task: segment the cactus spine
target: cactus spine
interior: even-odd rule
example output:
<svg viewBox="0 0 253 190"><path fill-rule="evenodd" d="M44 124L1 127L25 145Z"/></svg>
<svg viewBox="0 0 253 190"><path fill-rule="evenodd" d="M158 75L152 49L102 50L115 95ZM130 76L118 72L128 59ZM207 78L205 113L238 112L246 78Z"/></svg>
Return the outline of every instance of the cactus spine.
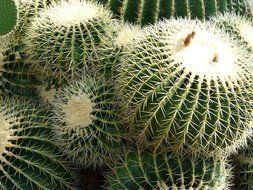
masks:
<svg viewBox="0 0 253 190"><path fill-rule="evenodd" d="M145 33L139 38L134 40L126 50L121 62L120 73L118 79L118 87L121 98L120 102L124 120L129 123L132 133L141 145L167 149L174 151L186 148L194 152L201 151L208 153L221 150L229 154L242 145L246 143L246 139L251 133L251 128L249 123L252 119L252 74L251 60L245 54L246 50L238 41L234 41L222 31L207 22L205 23L197 20L179 19L171 19L147 28Z"/></svg>
<svg viewBox="0 0 253 190"><path fill-rule="evenodd" d="M102 3L109 7L116 17L120 18L126 22L134 23L138 23L142 25L150 24L154 24L158 20L166 18L177 17L183 17L204 19L216 14L220 12L224 13L227 11L233 11L237 13L249 16L252 16L252 11L249 0L240 0L242 1L234 0L134 0L106 0L102 2Z"/></svg>
<svg viewBox="0 0 253 190"><path fill-rule="evenodd" d="M0 24L1 22L0 31L0 36L3 35L5 35L12 31L16 25L18 16L17 11L17 6L14 0L1 0L0 9Z"/></svg>
<svg viewBox="0 0 253 190"><path fill-rule="evenodd" d="M226 169L226 163L224 159L220 158L205 158L191 155L185 156L180 156L176 154L164 153L159 153L153 152L153 153L137 150L139 151L130 151L126 152L121 161L113 163L112 170L108 173L107 178L109 186L108 189L113 190L135 190L139 189L152 190L157 189L162 190L166 190L170 189L175 190L198 190L202 189L211 190L211 189L220 190L226 189L229 185L228 182L230 169Z"/></svg>
<svg viewBox="0 0 253 190"><path fill-rule="evenodd" d="M58 87L72 79L80 76L83 70L86 70L92 73L94 69L93 69L92 65L101 58L97 56L100 49L102 51L101 47L109 41L113 30L113 23L111 18L111 14L100 5L89 2L77 0L71 1L62 1L58 4L54 4L49 8L41 13L39 17L34 20L28 34L27 44L29 48L29 55L31 55L35 66L38 66L38 70L43 71L42 74L47 84Z"/></svg>
<svg viewBox="0 0 253 190"><path fill-rule="evenodd" d="M6 190L9 189L50 189L54 190L59 189L73 189L73 185L70 184L74 181L70 172L59 160L61 159L61 154L58 147L53 144L52 134L49 126L48 119L43 111L43 107L37 107L35 101L26 101L22 99L8 98L4 96L0 98L0 189Z"/></svg>
<svg viewBox="0 0 253 190"><path fill-rule="evenodd" d="M103 81L95 81L95 80L87 78L63 88L62 90L57 93L53 102L52 103L54 114L52 121L54 124L54 131L59 142L59 144L66 153L73 164L83 167L88 167L90 166L97 167L101 166L112 159L117 157L117 152L122 140L122 132L121 126L118 120L117 113L114 100L113 101L114 94L112 86L107 84Z"/></svg>

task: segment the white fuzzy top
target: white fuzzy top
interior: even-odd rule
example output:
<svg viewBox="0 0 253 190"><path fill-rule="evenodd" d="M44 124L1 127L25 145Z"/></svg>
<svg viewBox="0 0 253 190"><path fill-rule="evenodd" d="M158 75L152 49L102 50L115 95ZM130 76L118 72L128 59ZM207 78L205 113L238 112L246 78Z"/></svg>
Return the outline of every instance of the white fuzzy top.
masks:
<svg viewBox="0 0 253 190"><path fill-rule="evenodd" d="M93 117L92 113L94 109L95 104L91 101L90 96L90 95L83 93L85 94L74 95L71 97L65 105L62 105L63 109L62 110L64 114L64 118L69 125L70 126L76 127L77 126L88 126L92 123L93 119Z"/></svg>
<svg viewBox="0 0 253 190"><path fill-rule="evenodd" d="M41 18L46 18L48 19L57 26L64 26L69 27L75 25L77 25L84 22L87 22L92 19L97 17L103 10L104 12L103 8L96 4L89 2L78 0L71 0L69 1L62 1L61 3L57 4L56 3L52 5L49 9L45 11L40 13Z"/></svg>
<svg viewBox="0 0 253 190"><path fill-rule="evenodd" d="M244 53L230 37L223 31L208 22L205 23L197 20L179 19L172 19L165 22L161 22L156 25L156 27L150 27L147 31L147 36L152 35L156 36L155 39L163 44L163 50L169 57L169 63L172 59L172 64L179 65L179 68L194 75L199 76L200 78L209 80L218 78L225 81L229 78L236 79L241 71L240 63L240 59L243 60ZM156 51L159 50L159 43Z"/></svg>
<svg viewBox="0 0 253 190"><path fill-rule="evenodd" d="M120 47L122 46L126 46L127 44L131 42L131 40L138 35L138 32L140 32L140 28L137 26L125 24L120 31L117 36L115 40L116 45Z"/></svg>

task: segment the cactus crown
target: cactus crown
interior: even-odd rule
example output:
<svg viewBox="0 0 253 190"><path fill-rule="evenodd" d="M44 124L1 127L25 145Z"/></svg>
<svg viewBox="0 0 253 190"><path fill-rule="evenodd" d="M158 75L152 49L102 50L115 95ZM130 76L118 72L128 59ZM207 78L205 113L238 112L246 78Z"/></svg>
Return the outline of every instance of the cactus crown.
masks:
<svg viewBox="0 0 253 190"><path fill-rule="evenodd" d="M90 98L90 95L83 93L85 94L75 95L69 99L67 103L63 108L63 114L64 112L66 122L70 125L77 125L88 126L92 123L93 119L92 113L94 110L95 105Z"/></svg>
<svg viewBox="0 0 253 190"><path fill-rule="evenodd" d="M42 12L40 16L42 17L42 21L52 22L55 26L60 27L60 26L71 27L75 25L79 25L80 23L87 22L97 17L102 9L97 5L93 3L84 1L76 0L71 0L70 2L66 1L61 2L60 4L56 3L52 4L48 10L46 12Z"/></svg>

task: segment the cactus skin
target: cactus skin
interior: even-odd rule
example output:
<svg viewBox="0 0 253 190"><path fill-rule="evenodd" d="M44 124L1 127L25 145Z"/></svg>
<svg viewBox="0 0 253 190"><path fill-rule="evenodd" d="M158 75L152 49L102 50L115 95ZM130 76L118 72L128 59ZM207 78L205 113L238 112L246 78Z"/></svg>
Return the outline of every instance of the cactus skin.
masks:
<svg viewBox="0 0 253 190"><path fill-rule="evenodd" d="M226 189L229 185L227 181L229 175L230 169L226 169L227 165L223 158L214 158L210 157L206 159L202 157L189 155L185 156L180 156L176 154L164 153L159 153L153 152L153 153L142 151L132 151L132 150L125 153L121 160L113 163L112 170L107 174L108 188L110 190L134 190L143 189L147 190L162 189L166 190L171 189L175 190L179 189L196 190L204 189L208 190L215 189Z"/></svg>
<svg viewBox="0 0 253 190"><path fill-rule="evenodd" d="M118 155L119 147L122 148L122 142L123 132L119 120L118 122L117 112L113 98L114 96L114 92L112 86L103 81L97 81L85 77L83 80L76 82L64 87L56 94L52 104L54 115L51 120L54 124L54 132L59 140L59 145L65 152L74 165L76 165L82 168L91 167L98 167L102 166L113 158L115 159Z"/></svg>
<svg viewBox="0 0 253 190"><path fill-rule="evenodd" d="M87 70L92 73L94 72L93 66L101 57L97 57L98 53L107 41L111 40L111 32L114 31L110 12L106 10L100 5L94 3L83 1L76 0L68 2L63 1L58 4L54 4L48 9L41 13L39 17L35 19L28 33L29 33L27 40L29 55L31 55L31 60L33 60L35 66L38 66L38 70L42 71L42 77L44 77L47 84L56 86L56 88L81 75L83 70ZM72 17L66 17L68 10L71 16Z"/></svg>
<svg viewBox="0 0 253 190"><path fill-rule="evenodd" d="M17 12L17 6L14 0L1 0L0 9L0 24L1 22L0 29L0 36L6 35L7 34L12 31L15 27L18 19Z"/></svg>
<svg viewBox="0 0 253 190"><path fill-rule="evenodd" d="M222 151L227 154L234 152L237 148L246 143L246 139L251 133L250 121L252 121L252 84L253 80L252 75L251 59L247 56L247 50L242 47L238 41L234 41L221 30L208 22L204 23L198 20L178 19L171 19L147 28L143 36L136 39L129 46L121 60L117 85L119 93L122 117L129 124L132 135L139 143L139 145L175 151L185 148L193 152L200 151L207 154Z"/></svg>
<svg viewBox="0 0 253 190"><path fill-rule="evenodd" d="M168 19L172 17L180 17L195 18L204 19L216 14L219 12L224 13L227 11L233 11L242 15L252 16L252 11L250 6L250 2L246 0L198 0L142 0L144 1L138 0L103 0L105 1L97 0L101 3L109 7L116 17L120 18L126 22L133 23L137 23L142 25L153 24L157 21L163 19Z"/></svg>
<svg viewBox="0 0 253 190"><path fill-rule="evenodd" d="M24 51L24 44L17 40L13 36L6 38L0 38L1 43L0 54L0 88L2 91L15 96L19 96L24 97L33 98L37 96L36 91L37 87L40 83L36 77L36 73L32 69L27 59L27 55Z"/></svg>
<svg viewBox="0 0 253 190"><path fill-rule="evenodd" d="M1 122L0 133L0 189L6 190L21 189L19 190L32 189L48 189L52 190L63 189L74 189L73 182L75 181L69 169L63 165L63 161L59 161L62 157L62 153L60 152L58 147L54 145L54 141L48 121L48 117L43 112L43 107L37 106L37 102L31 100L26 102L24 99L13 98L9 98L6 96L0 97L0 124Z"/></svg>

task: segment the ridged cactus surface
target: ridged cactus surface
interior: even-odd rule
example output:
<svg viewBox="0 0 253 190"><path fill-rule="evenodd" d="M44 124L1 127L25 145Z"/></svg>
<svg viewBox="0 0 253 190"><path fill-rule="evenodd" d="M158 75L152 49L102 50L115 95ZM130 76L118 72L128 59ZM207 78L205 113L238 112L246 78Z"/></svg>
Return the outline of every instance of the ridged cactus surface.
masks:
<svg viewBox="0 0 253 190"><path fill-rule="evenodd" d="M227 11L233 11L239 14L250 16L252 15L252 11L249 0L102 0L104 1L98 0L100 2L109 7L116 17L121 19L127 22L134 23L138 23L142 25L150 24L154 24L158 20L174 17L183 17L204 19L216 14L220 12L224 13Z"/></svg>
<svg viewBox="0 0 253 190"><path fill-rule="evenodd" d="M17 4L16 6L15 0L1 0L0 7L0 24L1 22L0 29L0 36L3 35L5 35L12 31L16 25L17 21L18 23Z"/></svg>
<svg viewBox="0 0 253 190"><path fill-rule="evenodd" d="M63 1L59 3L55 3L51 7L40 13L40 16L34 20L27 36L28 51L34 61L34 65L41 71L42 75L47 83L57 86L59 86L74 78L79 76L82 71L87 69L90 73L93 70L91 65L100 59L101 54L98 55L99 50L104 51L101 47L109 40L113 29L113 24L110 12L106 10L100 5L89 2L77 0L71 1Z"/></svg>
<svg viewBox="0 0 253 190"><path fill-rule="evenodd" d="M54 124L54 130L56 137L59 141L59 145L65 152L74 165L81 167L98 167L117 157L117 153L122 147L122 139L123 135L121 126L118 118L118 114L115 105L113 88L111 84L108 84L104 81L97 81L86 78L81 81L73 83L59 91L56 95L52 103L54 114L52 121Z"/></svg>
<svg viewBox="0 0 253 190"><path fill-rule="evenodd" d="M28 62L27 55L25 52L24 44L11 36L7 38L0 38L0 76L0 88L2 91L15 96L19 96L32 98L36 96L36 89L39 84L39 82L36 77L35 73L31 67L31 64Z"/></svg>
<svg viewBox="0 0 253 190"><path fill-rule="evenodd" d="M121 161L113 163L111 171L107 174L108 188L110 190L137 190L141 189L150 190L170 190L199 190L203 189L208 190L225 190L229 185L227 181L228 180L229 170L226 169L226 164L223 159L213 158L206 158L190 155L186 156L182 156L166 153L151 153L143 151L127 151Z"/></svg>
<svg viewBox="0 0 253 190"><path fill-rule="evenodd" d="M210 153L214 151L221 150L229 154L245 143L247 138L251 135L251 127L249 123L252 119L252 87L253 83L251 61L246 49L237 41L233 41L233 36L229 37L225 32L214 27L211 23L185 19L171 19L147 28L144 34L130 44L121 60L121 66L117 80L120 100L122 117L129 125L133 137L142 145L168 149L174 151L185 148L194 152L199 151Z"/></svg>
<svg viewBox="0 0 253 190"><path fill-rule="evenodd" d="M26 101L22 99L9 98L3 95L0 99L0 190L9 190L18 189L22 190L41 189L47 190L68 189L74 189L72 174L70 172L60 161L62 155L61 154L58 147L54 145L51 130L49 127L48 119L43 111L43 107L37 107L35 101Z"/></svg>

